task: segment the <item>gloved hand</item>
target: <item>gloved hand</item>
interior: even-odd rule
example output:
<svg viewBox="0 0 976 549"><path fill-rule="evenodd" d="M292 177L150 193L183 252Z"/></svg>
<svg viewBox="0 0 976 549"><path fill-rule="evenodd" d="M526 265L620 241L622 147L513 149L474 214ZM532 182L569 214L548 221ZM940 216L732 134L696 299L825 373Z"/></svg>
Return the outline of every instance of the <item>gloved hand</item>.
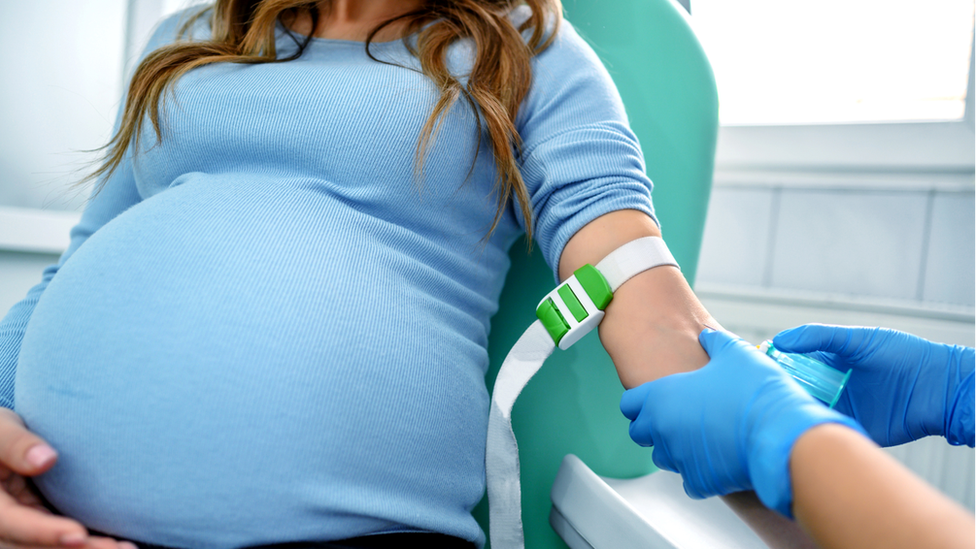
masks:
<svg viewBox="0 0 976 549"><path fill-rule="evenodd" d="M883 328L845 327L810 324L783 331L772 342L777 349L788 352L807 353L841 371L854 370L835 408L860 422L875 442L882 446L897 445L929 435L943 435L952 444L974 446L974 364L976 357L972 348L934 343L910 334Z"/></svg>
<svg viewBox="0 0 976 549"><path fill-rule="evenodd" d="M806 430L826 422L842 423L858 429L855 422L816 401L776 364L753 346L729 333L707 329L698 336L711 361L701 370L671 375L626 391L621 399L621 412L631 420L630 435L639 445L654 446L652 457L658 468L681 473L686 493L694 499L753 489L765 505L791 518L792 488L788 469L790 453L795 442Z"/></svg>

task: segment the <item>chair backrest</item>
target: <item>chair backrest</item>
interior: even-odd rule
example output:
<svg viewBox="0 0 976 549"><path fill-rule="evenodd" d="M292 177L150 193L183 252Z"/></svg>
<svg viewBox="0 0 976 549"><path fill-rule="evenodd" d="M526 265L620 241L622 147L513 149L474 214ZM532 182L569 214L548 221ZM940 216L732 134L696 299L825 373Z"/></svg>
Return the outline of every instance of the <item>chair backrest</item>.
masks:
<svg viewBox="0 0 976 549"><path fill-rule="evenodd" d="M664 236L690 284L694 280L712 178L718 123L717 93L710 65L689 24L687 12L673 0L564 0L565 16L591 44L608 69L620 91L631 124L641 144L650 178L654 183L653 198ZM623 390L612 364L594 331L567 351L557 351L524 390L513 411L513 426L519 442L522 479L522 507L527 549L566 547L548 525L550 507L549 492L564 455L576 454L598 475L627 479L654 471L649 452L630 441L626 421L617 408ZM553 286L552 275L538 251L527 255L525 243L520 241L511 250L512 265L500 302L499 313L493 318L489 349L491 363L487 382L491 388L503 358L522 332L534 321L534 306ZM487 503L483 500L474 513L487 532Z"/></svg>

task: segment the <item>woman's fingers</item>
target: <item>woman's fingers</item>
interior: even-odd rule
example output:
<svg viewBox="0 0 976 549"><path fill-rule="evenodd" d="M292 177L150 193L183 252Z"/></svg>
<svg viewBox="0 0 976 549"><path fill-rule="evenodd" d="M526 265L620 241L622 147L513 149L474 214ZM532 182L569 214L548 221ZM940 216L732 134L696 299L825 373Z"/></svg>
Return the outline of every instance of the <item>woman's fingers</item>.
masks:
<svg viewBox="0 0 976 549"><path fill-rule="evenodd" d="M0 466L0 472L4 473L0 485L4 491L12 497L19 505L29 506L39 510L46 510L40 498L37 494L34 488L30 484L26 477L11 473L6 469Z"/></svg>
<svg viewBox="0 0 976 549"><path fill-rule="evenodd" d="M60 546L77 548L84 547L89 538L86 528L76 521L63 517L56 516L22 504L6 492L0 491L0 542L9 545Z"/></svg>
<svg viewBox="0 0 976 549"><path fill-rule="evenodd" d="M110 538L89 536L86 528L75 520L55 515L43 507L41 500L25 478L43 473L51 468L57 460L57 453L44 440L27 430L19 416L9 409L0 408L0 503L0 549L138 549L131 542L120 542Z"/></svg>
<svg viewBox="0 0 976 549"><path fill-rule="evenodd" d="M119 542L109 538L99 537L89 537L84 545L78 546L71 546L71 549L138 549L135 545L129 542ZM52 549L52 546L44 545L29 545L10 543L0 541L0 549Z"/></svg>
<svg viewBox="0 0 976 549"><path fill-rule="evenodd" d="M42 474L52 467L57 459L57 454L44 440L27 430L19 416L9 409L0 408L0 548L25 549L32 547L83 549L120 549L118 543L111 539L90 537L86 528L77 521L55 515L44 509L40 499L24 477Z"/></svg>
<svg viewBox="0 0 976 549"><path fill-rule="evenodd" d="M100 537L89 537L88 542L82 549L138 549L136 545L126 541L120 542L110 538Z"/></svg>
<svg viewBox="0 0 976 549"><path fill-rule="evenodd" d="M89 536L86 528L74 520L54 515L42 507L38 508L24 506L15 501L10 495L0 491L0 549L137 549L135 545L129 542L120 542L110 538Z"/></svg>
<svg viewBox="0 0 976 549"><path fill-rule="evenodd" d="M52 467L57 459L57 453L44 440L27 430L19 417L13 411L0 407L0 464L4 465L13 471L22 475L33 476L44 472Z"/></svg>

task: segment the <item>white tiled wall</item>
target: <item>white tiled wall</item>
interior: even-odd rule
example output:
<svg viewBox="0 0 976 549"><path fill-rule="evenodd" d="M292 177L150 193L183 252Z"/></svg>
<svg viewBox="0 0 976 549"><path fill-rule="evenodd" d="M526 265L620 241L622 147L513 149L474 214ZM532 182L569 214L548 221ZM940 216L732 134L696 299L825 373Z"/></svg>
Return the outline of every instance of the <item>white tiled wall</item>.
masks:
<svg viewBox="0 0 976 549"><path fill-rule="evenodd" d="M785 177L781 182L736 182L724 185L719 177L712 194L697 280L698 285L726 285L847 295L920 304L946 304L965 309L974 307L974 194L970 175L968 190L958 178L952 186L925 188L923 180L914 188L849 185L842 187L806 179L798 184Z"/></svg>

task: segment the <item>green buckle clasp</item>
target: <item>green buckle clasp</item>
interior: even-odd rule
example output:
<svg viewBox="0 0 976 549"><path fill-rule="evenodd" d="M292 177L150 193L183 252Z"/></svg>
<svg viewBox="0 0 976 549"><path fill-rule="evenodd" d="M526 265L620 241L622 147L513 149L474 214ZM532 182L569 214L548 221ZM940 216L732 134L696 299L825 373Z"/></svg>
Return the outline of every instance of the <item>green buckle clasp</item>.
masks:
<svg viewBox="0 0 976 549"><path fill-rule="evenodd" d="M612 291L604 276L592 265L586 264L575 271L573 275L548 294L537 306L536 314L558 347L564 351L600 323L604 315L604 310L612 298Z"/></svg>

